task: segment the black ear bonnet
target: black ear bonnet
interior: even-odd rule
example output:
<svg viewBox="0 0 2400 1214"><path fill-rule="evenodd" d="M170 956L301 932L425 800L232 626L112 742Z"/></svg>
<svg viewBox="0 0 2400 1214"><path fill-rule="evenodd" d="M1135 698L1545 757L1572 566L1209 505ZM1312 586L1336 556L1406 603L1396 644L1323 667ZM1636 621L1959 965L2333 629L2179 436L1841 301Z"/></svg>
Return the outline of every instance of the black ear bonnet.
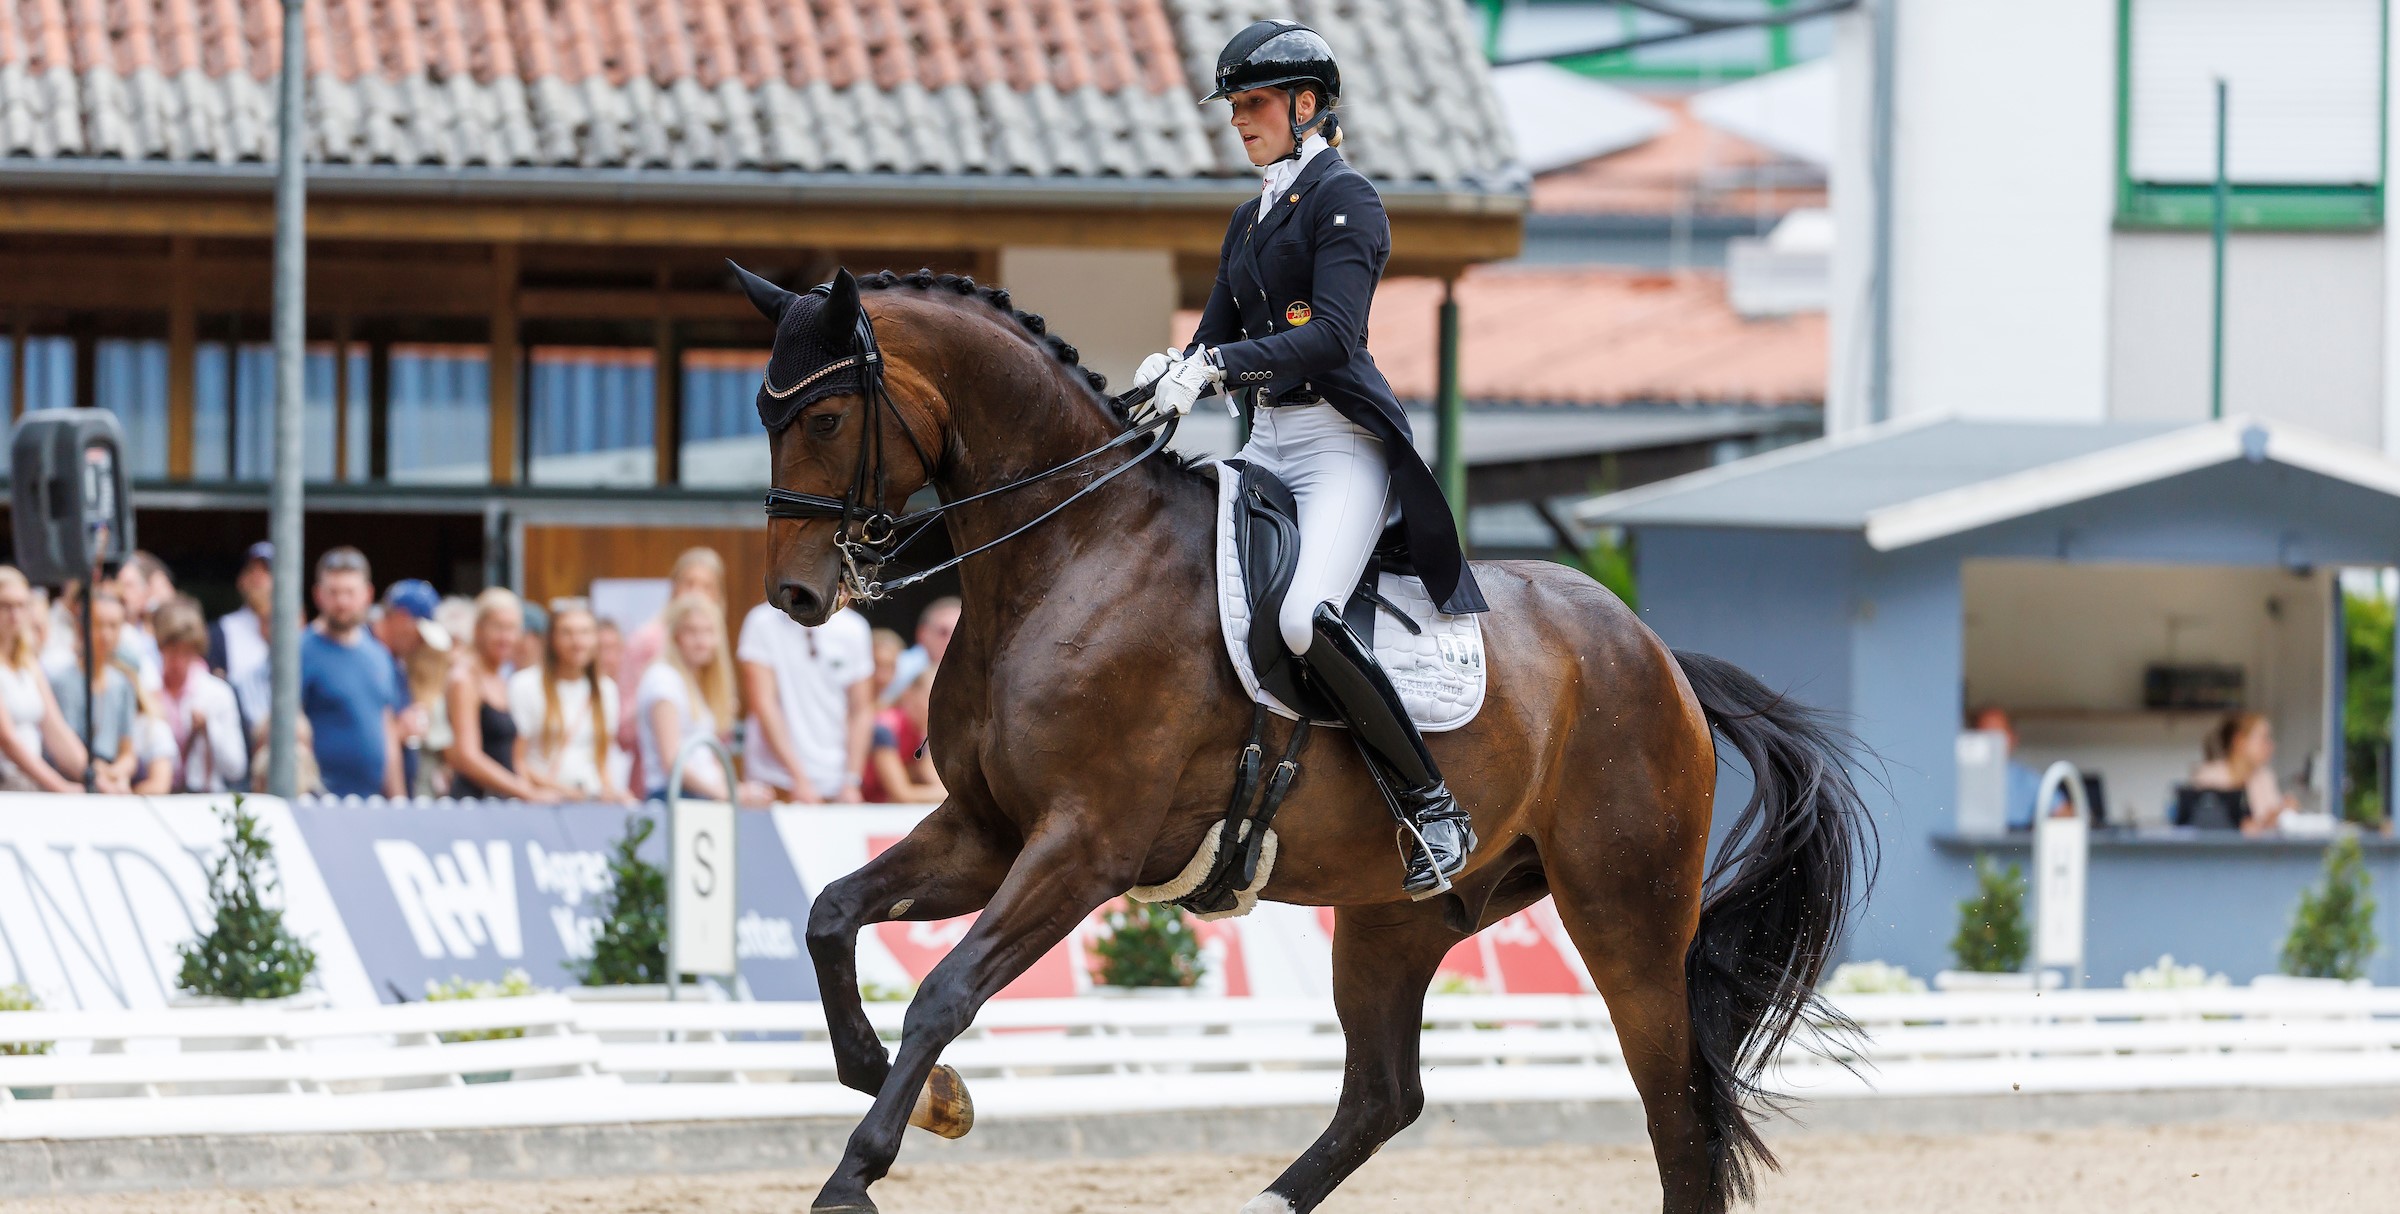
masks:
<svg viewBox="0 0 2400 1214"><path fill-rule="evenodd" d="M799 293L788 292L735 266L753 303L777 325L770 358L756 401L760 420L771 435L787 428L807 406L832 396L865 394L869 370L878 359L872 329L861 303L857 284L847 270L839 271L833 280Z"/></svg>

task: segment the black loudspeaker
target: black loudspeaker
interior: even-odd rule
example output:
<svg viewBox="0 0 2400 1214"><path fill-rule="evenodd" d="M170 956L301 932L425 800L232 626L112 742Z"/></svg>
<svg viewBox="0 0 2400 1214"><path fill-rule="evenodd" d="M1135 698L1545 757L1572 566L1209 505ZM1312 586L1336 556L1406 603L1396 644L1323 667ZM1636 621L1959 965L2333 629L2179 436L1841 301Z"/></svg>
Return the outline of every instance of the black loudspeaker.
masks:
<svg viewBox="0 0 2400 1214"><path fill-rule="evenodd" d="M120 561L134 550L135 538L121 430L115 414L101 409L57 409L28 413L16 423L11 452L11 497L15 564L33 584L50 585L89 578L95 565Z"/></svg>

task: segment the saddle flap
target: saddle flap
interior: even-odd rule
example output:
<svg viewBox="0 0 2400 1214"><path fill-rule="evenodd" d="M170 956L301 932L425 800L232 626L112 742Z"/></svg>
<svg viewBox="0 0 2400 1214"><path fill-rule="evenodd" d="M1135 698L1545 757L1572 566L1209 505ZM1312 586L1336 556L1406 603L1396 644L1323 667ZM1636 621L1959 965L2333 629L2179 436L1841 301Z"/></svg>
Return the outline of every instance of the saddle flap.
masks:
<svg viewBox="0 0 2400 1214"><path fill-rule="evenodd" d="M1297 568L1301 539L1296 518L1296 499L1287 485L1271 472L1242 460L1227 460L1225 466L1237 472L1237 502L1234 512L1235 539L1252 626L1248 639L1252 667L1262 687L1289 705L1309 699L1300 688L1296 663L1275 624Z"/></svg>

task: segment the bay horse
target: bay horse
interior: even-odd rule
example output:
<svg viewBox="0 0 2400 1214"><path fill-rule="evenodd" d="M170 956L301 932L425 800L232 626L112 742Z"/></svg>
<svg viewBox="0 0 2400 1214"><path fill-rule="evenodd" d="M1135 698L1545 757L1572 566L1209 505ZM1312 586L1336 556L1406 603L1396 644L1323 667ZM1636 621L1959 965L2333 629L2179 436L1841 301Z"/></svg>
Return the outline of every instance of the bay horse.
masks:
<svg viewBox="0 0 2400 1214"><path fill-rule="evenodd" d="M864 1214L911 1121L963 1133L967 1094L938 1056L993 996L1110 899L1181 872L1225 808L1254 709L1221 645L1214 581L1216 490L1206 473L1178 459L1113 454L1059 477L1037 475L1127 437L1128 423L1069 347L997 289L928 271L856 281L842 271L814 305L816 332L779 326L777 346L880 360L880 385L811 402L770 437L775 499L817 504L769 519L767 595L795 621L818 625L865 585L851 566L858 511L895 515L928 483L941 495L955 551L1014 536L958 568L965 608L932 695L929 737L948 796L901 842L821 891L806 928L841 1082L876 1098L811 1208L818 1214ZM1847 735L1725 661L1670 651L1615 595L1566 565L1480 562L1490 690L1475 720L1429 741L1482 842L1451 892L1420 903L1404 897L1392 820L1354 746L1318 745L1275 823L1281 842L1265 898L1335 909L1332 987L1347 1050L1337 1112L1317 1141L1243 1210L1248 1214L1308 1212L1423 1109L1417 1042L1424 997L1442 959L1460 940L1548 896L1608 1007L1644 1107L1668 1214L1714 1214L1751 1195L1753 1162L1775 1163L1748 1119L1762 1069L1814 1010L1814 987L1871 865L1872 828L1847 768ZM862 1010L855 936L874 922L935 920L983 912L911 999L895 1059ZM1705 872L1717 761L1711 728L1744 758L1755 788ZM752 299L774 320L797 295L743 272Z"/></svg>

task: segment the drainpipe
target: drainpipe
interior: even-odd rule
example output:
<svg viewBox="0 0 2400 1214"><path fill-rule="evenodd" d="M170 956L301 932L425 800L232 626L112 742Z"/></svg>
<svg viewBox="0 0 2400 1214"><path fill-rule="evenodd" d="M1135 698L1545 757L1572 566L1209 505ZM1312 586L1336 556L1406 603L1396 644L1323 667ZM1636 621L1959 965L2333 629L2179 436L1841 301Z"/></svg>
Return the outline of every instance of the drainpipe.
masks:
<svg viewBox="0 0 2400 1214"><path fill-rule="evenodd" d="M1459 389L1459 323L1455 292L1455 279L1445 278L1439 307L1437 381L1435 408L1437 477L1452 509L1463 546L1467 517L1467 479L1463 445L1463 402Z"/></svg>
<svg viewBox="0 0 2400 1214"><path fill-rule="evenodd" d="M1896 26L1898 0L1878 0L1864 9L1872 25L1873 85L1871 93L1871 138L1873 206L1873 275L1870 300L1870 343L1867 392L1868 421L1883 422L1892 418L1890 394L1892 328L1894 201Z"/></svg>
<svg viewBox="0 0 2400 1214"><path fill-rule="evenodd" d="M2210 412L2213 421L2224 417L2224 367L2226 268L2229 208L2228 152L2228 84L2220 76L2215 82L2215 171L2212 202L2212 286Z"/></svg>

